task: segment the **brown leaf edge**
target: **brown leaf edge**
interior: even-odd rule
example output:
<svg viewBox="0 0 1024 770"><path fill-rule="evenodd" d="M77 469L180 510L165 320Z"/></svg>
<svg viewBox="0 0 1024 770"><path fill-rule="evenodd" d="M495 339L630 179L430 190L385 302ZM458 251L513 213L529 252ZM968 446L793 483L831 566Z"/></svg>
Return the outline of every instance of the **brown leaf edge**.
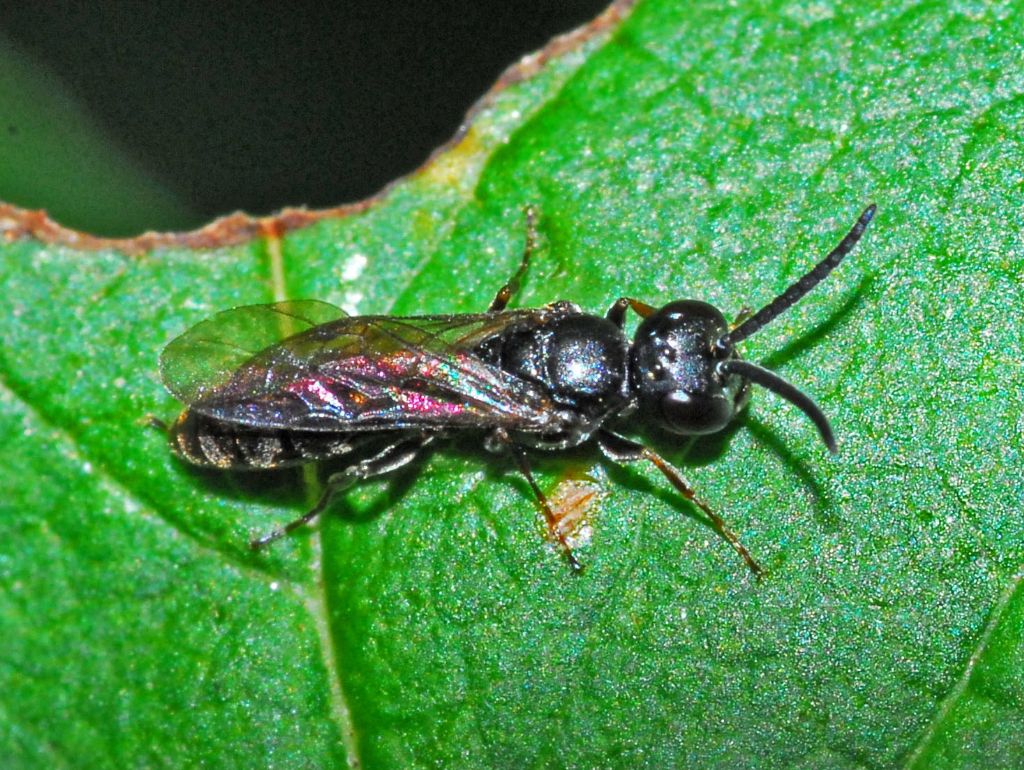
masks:
<svg viewBox="0 0 1024 770"><path fill-rule="evenodd" d="M146 232L130 238L105 238L64 227L50 218L45 210L32 210L0 202L0 236L6 243L30 238L48 244L65 246L84 251L115 250L130 255L138 255L159 248L211 249L239 244L258 237L278 238L286 233L328 218L343 217L364 211L386 196L394 186L427 170L438 158L459 145L477 116L493 104L497 96L508 87L533 76L551 60L568 53L616 27L627 17L637 0L614 0L610 6L589 23L553 39L542 49L526 56L505 70L492 87L470 108L454 136L435 150L421 166L410 174L392 181L374 195L357 202L319 210L288 207L273 215L258 217L238 212L219 218L196 230L185 232Z"/></svg>

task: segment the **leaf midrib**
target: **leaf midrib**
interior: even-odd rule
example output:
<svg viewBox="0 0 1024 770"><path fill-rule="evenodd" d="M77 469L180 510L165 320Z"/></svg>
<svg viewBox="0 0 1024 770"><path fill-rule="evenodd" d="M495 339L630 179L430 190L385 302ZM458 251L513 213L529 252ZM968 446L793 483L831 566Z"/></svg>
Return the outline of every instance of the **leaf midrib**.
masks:
<svg viewBox="0 0 1024 770"><path fill-rule="evenodd" d="M361 766L352 714L342 681L340 653L330 620L328 587L330 578L323 558L322 531L318 526L315 535L310 539L311 557L309 562L313 588L307 591L296 584L292 586L311 618L318 640L321 659L326 671L331 718L335 723L343 744L347 763L354 770ZM279 303L293 299L288 289L280 235L272 234L267 235L264 242L269 267L272 302ZM313 505L322 492L315 469L308 465L303 467L302 482L306 490L307 505Z"/></svg>

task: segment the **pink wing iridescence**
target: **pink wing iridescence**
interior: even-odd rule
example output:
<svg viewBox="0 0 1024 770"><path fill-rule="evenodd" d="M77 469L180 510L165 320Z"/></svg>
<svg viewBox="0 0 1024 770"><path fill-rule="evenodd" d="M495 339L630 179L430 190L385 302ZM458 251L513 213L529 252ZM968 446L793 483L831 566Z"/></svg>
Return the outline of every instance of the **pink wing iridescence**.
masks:
<svg viewBox="0 0 1024 770"><path fill-rule="evenodd" d="M189 404L191 411L230 423L257 428L315 431L358 431L412 428L440 429L448 427L504 427L517 430L544 431L558 419L553 404L540 388L487 363L472 352L478 344L516 323L527 321L548 309L487 314L412 317L354 316L342 316L319 324L305 323L302 329L251 355L225 377L226 361L197 369L214 372L203 382L186 377L166 383L175 394L195 394ZM192 347L208 351L220 325L236 332L252 315L260 319L277 312L278 305L237 308L209 319L192 346L188 338L193 329L167 347L178 346L162 365L167 382L177 360ZM301 318L323 317L331 306L315 302L314 313L305 308ZM287 303L288 320L281 328L295 328L296 303Z"/></svg>

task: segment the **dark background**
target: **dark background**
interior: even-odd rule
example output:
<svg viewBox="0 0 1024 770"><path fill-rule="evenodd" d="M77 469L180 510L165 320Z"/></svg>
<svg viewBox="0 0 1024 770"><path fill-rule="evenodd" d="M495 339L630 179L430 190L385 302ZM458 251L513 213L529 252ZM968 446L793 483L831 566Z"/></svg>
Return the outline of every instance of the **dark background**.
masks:
<svg viewBox="0 0 1024 770"><path fill-rule="evenodd" d="M470 105L519 57L544 45L552 37L586 22L606 7L608 0L461 2L341 3L331 6L308 3L261 5L207 4L24 3L4 9L0 30L59 77L109 134L197 215L194 225L237 209L264 215L287 205L329 206L358 200L379 190L386 182L419 166L432 150L452 136Z"/></svg>

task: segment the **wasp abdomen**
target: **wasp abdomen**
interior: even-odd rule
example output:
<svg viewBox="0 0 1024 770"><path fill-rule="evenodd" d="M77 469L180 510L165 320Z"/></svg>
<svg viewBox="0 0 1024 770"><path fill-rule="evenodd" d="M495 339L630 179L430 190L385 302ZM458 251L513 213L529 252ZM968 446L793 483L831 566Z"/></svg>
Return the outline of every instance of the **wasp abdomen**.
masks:
<svg viewBox="0 0 1024 770"><path fill-rule="evenodd" d="M227 423L186 410L180 416L170 430L169 437L173 450L183 459L196 465L229 469L266 469L293 466L346 454L354 448L346 433L297 432L289 430L257 429Z"/></svg>

